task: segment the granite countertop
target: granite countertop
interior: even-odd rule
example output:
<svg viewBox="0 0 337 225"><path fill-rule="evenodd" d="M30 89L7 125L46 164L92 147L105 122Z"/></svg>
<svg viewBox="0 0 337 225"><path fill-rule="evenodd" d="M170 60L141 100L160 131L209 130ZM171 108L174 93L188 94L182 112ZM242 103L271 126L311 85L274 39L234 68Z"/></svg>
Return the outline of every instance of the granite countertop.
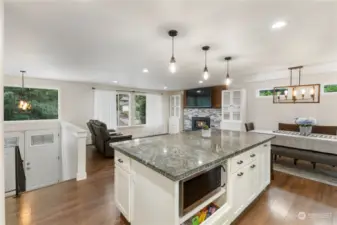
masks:
<svg viewBox="0 0 337 225"><path fill-rule="evenodd" d="M201 131L196 131L184 132L179 134L167 135L138 139L116 143L109 144L118 151L154 170L168 178L174 181L182 180L196 173L221 163L232 157L268 141L276 137L274 135L253 133L249 132L243 132L212 129L212 134L211 138L201 138Z"/></svg>

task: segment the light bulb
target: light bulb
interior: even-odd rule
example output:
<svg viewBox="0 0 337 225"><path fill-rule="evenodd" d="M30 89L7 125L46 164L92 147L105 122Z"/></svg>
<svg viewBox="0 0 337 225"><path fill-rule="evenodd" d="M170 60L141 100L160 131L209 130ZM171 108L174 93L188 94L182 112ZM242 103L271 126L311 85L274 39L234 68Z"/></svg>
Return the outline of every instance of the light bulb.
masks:
<svg viewBox="0 0 337 225"><path fill-rule="evenodd" d="M285 90L284 93L285 96L289 95L288 94L288 90Z"/></svg>
<svg viewBox="0 0 337 225"><path fill-rule="evenodd" d="M293 92L293 96L296 96L297 95L297 91L295 89Z"/></svg>
<svg viewBox="0 0 337 225"><path fill-rule="evenodd" d="M205 70L203 74L203 76L204 80L208 80L209 76L209 74L207 70Z"/></svg>
<svg viewBox="0 0 337 225"><path fill-rule="evenodd" d="M177 68L176 67L176 62L174 57L172 55L171 61L170 59L169 69L171 73L176 73Z"/></svg>
<svg viewBox="0 0 337 225"><path fill-rule="evenodd" d="M314 89L311 89L310 92L311 95L315 94L314 93Z"/></svg>
<svg viewBox="0 0 337 225"><path fill-rule="evenodd" d="M20 99L19 106L17 106L21 109L22 109L24 102L21 100Z"/></svg>
<svg viewBox="0 0 337 225"><path fill-rule="evenodd" d="M230 78L226 78L225 83L227 86L231 84L231 79Z"/></svg>
<svg viewBox="0 0 337 225"><path fill-rule="evenodd" d="M303 89L301 91L302 95L304 95L306 91L307 90Z"/></svg>
<svg viewBox="0 0 337 225"><path fill-rule="evenodd" d="M24 102L22 108L24 110L26 110L28 106L27 102Z"/></svg>

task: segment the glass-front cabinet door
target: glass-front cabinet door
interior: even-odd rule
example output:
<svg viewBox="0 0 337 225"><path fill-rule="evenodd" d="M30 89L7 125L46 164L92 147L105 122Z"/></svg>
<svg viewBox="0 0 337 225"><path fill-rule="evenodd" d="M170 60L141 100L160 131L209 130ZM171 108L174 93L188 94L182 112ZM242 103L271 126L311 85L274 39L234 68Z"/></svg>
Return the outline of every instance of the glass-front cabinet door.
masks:
<svg viewBox="0 0 337 225"><path fill-rule="evenodd" d="M241 107L242 95L241 90L225 90L227 91L222 91L222 120L230 120L239 121L242 119L241 116Z"/></svg>
<svg viewBox="0 0 337 225"><path fill-rule="evenodd" d="M222 91L222 120L230 120L231 118L231 97L232 93L229 91Z"/></svg>
<svg viewBox="0 0 337 225"><path fill-rule="evenodd" d="M181 103L181 96L179 95L174 95L170 96L170 116L173 117L173 116L176 117L180 117Z"/></svg>

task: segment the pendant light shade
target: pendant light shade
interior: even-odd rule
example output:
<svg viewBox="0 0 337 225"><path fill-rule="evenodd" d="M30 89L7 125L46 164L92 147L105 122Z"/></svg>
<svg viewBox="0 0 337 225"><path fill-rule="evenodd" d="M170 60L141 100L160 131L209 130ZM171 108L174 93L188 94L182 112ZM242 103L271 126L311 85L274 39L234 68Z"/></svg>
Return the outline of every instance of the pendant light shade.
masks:
<svg viewBox="0 0 337 225"><path fill-rule="evenodd" d="M21 110L26 111L31 109L31 104L27 101L25 100L24 91L24 73L25 75L26 71L20 71L22 75L22 88L21 95L19 101L18 108Z"/></svg>
<svg viewBox="0 0 337 225"><path fill-rule="evenodd" d="M176 61L174 57L175 56L172 56L170 61L169 68L170 72L174 74L174 72L175 74L177 69L176 66Z"/></svg>
<svg viewBox="0 0 337 225"><path fill-rule="evenodd" d="M228 86L231 84L232 80L230 79L229 72L229 61L233 58L229 57L225 57L225 61L227 62L227 72L225 80L225 84Z"/></svg>
<svg viewBox="0 0 337 225"><path fill-rule="evenodd" d="M210 76L209 73L207 65L207 51L211 48L208 46L203 46L202 49L205 53L205 64L203 72L203 76L204 80L208 80L209 76Z"/></svg>
<svg viewBox="0 0 337 225"><path fill-rule="evenodd" d="M169 71L174 74L175 72L176 74L177 69L176 64L176 60L174 54L174 39L178 34L179 33L175 30L170 30L168 33L169 35L172 39L172 54L169 66Z"/></svg>

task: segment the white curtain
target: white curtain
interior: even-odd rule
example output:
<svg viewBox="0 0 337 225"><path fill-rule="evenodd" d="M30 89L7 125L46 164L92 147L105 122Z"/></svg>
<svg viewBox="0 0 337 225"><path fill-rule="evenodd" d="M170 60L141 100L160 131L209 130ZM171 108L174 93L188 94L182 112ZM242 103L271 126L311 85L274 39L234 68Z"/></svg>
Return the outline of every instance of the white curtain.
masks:
<svg viewBox="0 0 337 225"><path fill-rule="evenodd" d="M167 112L168 108L164 106L167 104L167 99L165 99L163 95L155 94L147 94L146 97L146 124L147 130L150 132L146 135L150 135L161 134L168 132L166 130L167 124L166 126L167 121L165 119L165 109Z"/></svg>
<svg viewBox="0 0 337 225"><path fill-rule="evenodd" d="M103 122L107 125L108 129L115 129L117 128L116 101L116 92L114 91L100 90L94 90L94 118Z"/></svg>

